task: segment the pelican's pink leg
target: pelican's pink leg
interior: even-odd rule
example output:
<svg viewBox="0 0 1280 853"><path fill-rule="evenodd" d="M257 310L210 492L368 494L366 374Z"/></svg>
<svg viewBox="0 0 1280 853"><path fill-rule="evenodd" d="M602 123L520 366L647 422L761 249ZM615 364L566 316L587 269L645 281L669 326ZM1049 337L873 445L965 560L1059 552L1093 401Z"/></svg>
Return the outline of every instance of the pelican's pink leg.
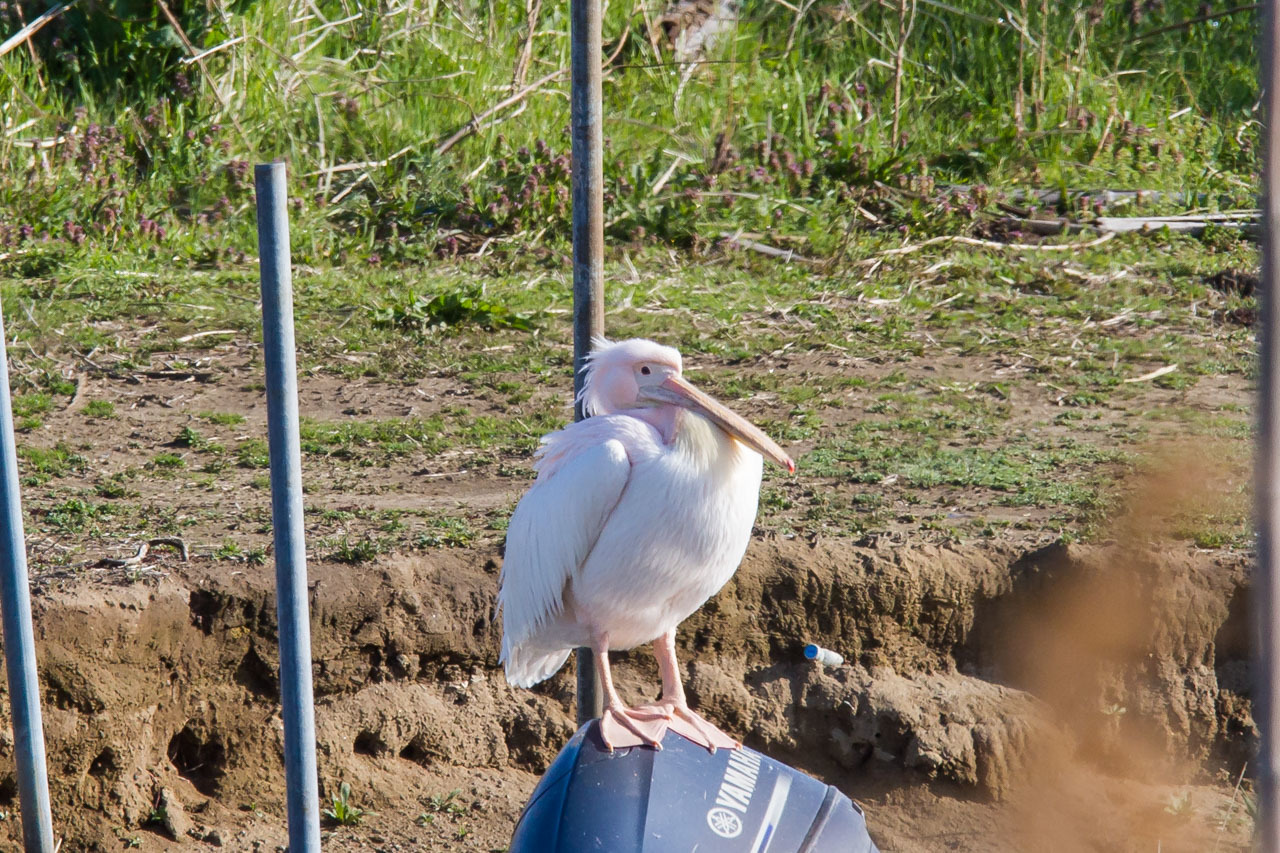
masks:
<svg viewBox="0 0 1280 853"><path fill-rule="evenodd" d="M671 730L714 753L717 748L737 749L741 747L740 742L723 732L689 708L681 680L675 653L675 636L673 631L663 634L654 644L654 649L663 684L663 693L657 707L667 709L671 719L668 725Z"/></svg>
<svg viewBox="0 0 1280 853"><path fill-rule="evenodd" d="M610 751L617 747L650 746L661 749L661 741L667 729L668 720L666 715L641 709L627 709L613 685L608 657L608 633L600 633L593 636L592 649L596 669L604 694L604 705L599 727L601 739Z"/></svg>

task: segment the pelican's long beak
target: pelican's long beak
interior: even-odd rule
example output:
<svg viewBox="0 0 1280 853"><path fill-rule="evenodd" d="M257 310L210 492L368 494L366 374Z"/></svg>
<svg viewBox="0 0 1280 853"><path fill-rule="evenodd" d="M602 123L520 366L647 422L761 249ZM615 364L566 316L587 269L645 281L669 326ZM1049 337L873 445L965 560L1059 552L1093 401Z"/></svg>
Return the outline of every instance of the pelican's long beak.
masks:
<svg viewBox="0 0 1280 853"><path fill-rule="evenodd" d="M795 464L782 448L757 427L738 415L710 396L694 387L679 375L670 375L660 384L641 388L640 394L652 401L678 405L703 415L731 436L786 469L790 473L795 473Z"/></svg>

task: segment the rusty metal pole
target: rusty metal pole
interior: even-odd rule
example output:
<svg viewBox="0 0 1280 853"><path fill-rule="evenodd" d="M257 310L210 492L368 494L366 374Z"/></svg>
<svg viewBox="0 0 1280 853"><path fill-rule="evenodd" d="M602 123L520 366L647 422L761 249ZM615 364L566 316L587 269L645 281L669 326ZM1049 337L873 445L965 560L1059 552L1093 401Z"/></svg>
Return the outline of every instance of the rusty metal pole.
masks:
<svg viewBox="0 0 1280 853"><path fill-rule="evenodd" d="M584 360L592 348L592 339L604 333L603 289L602 62L601 0L571 0L571 95L574 333L574 380L575 402L582 390ZM602 714L602 693L596 673L591 648L580 648L577 652L577 717L579 725ZM575 421L585 417L580 402L575 403Z"/></svg>
<svg viewBox="0 0 1280 853"><path fill-rule="evenodd" d="M1280 44L1280 19L1277 15L1276 0L1264 4L1261 40L1261 84L1264 102L1263 227L1260 344L1259 443L1255 475L1258 535L1258 563L1254 579L1256 635L1258 640L1254 711L1261 741L1256 774L1258 785L1258 822L1255 830L1262 853L1280 853L1280 811L1277 807L1278 784L1277 761L1280 756L1280 706L1274 693L1280 681L1280 632L1274 624L1280 599L1280 572L1277 565L1277 538L1280 534L1280 308L1276 288L1280 281L1280 136L1275 125L1280 112L1280 86L1275 51Z"/></svg>

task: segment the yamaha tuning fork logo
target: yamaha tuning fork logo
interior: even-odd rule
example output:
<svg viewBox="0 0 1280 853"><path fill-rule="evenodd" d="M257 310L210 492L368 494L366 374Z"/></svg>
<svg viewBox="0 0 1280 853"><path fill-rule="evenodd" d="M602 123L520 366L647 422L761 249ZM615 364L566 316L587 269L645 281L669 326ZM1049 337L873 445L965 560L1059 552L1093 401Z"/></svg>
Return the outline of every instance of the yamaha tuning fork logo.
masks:
<svg viewBox="0 0 1280 853"><path fill-rule="evenodd" d="M743 826L742 822L738 815L724 807L714 807L707 812L707 822L711 829L718 835L727 839L734 838L741 834Z"/></svg>

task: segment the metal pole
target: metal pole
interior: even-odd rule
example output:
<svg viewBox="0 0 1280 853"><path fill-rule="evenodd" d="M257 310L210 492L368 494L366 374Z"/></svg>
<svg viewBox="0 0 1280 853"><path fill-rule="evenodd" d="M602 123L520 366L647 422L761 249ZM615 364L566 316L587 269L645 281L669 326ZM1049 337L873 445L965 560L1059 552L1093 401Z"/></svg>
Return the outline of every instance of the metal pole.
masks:
<svg viewBox="0 0 1280 853"><path fill-rule="evenodd" d="M3 468L2 478L4 521L4 556L0 571L0 609L3 621L3 639L11 708L24 846L26 853L54 853L54 846L34 637L31 614L23 521L21 507L3 317L0 313L0 464Z"/></svg>
<svg viewBox="0 0 1280 853"><path fill-rule="evenodd" d="M280 685L283 714L289 848L292 853L316 853L320 852L319 801L315 753L315 733L304 535L300 454L285 163L258 164L255 170L267 396L280 664Z"/></svg>
<svg viewBox="0 0 1280 853"><path fill-rule="evenodd" d="M1280 600L1280 572L1276 564L1277 538L1280 534L1280 389L1280 307L1276 289L1280 279L1280 134L1275 131L1280 109L1280 85L1275 50L1280 44L1280 21L1274 0L1264 5L1260 80L1265 102L1263 196L1264 220L1262 262L1263 285L1261 289L1259 440L1255 486L1259 537L1255 615L1259 644L1254 713L1261 737L1257 776L1259 786L1257 835L1262 853L1280 853L1280 812L1277 808L1278 783L1277 764L1280 731L1280 704L1274 693L1280 681L1280 635L1274 622Z"/></svg>
<svg viewBox="0 0 1280 853"><path fill-rule="evenodd" d="M603 292L603 220L602 115L602 33L600 0L571 0L571 78L572 192L574 281L574 388L576 401L582 387L584 359L590 351L592 339L604 333ZM579 725L602 714L602 693L589 647L577 650L577 717ZM584 415L579 404L575 404L575 420L581 420Z"/></svg>

